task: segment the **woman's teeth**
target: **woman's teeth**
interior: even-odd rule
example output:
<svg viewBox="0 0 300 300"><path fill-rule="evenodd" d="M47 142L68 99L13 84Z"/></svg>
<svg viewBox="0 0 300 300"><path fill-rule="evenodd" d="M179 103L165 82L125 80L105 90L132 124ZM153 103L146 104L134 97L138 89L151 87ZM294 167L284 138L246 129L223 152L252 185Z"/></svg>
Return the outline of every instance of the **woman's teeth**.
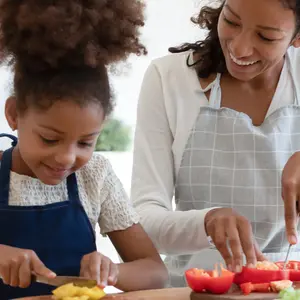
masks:
<svg viewBox="0 0 300 300"><path fill-rule="evenodd" d="M250 62L241 61L236 58L230 53L230 57L233 61L234 62L238 65L243 66L249 66L254 64L258 62L259 61L248 61Z"/></svg>

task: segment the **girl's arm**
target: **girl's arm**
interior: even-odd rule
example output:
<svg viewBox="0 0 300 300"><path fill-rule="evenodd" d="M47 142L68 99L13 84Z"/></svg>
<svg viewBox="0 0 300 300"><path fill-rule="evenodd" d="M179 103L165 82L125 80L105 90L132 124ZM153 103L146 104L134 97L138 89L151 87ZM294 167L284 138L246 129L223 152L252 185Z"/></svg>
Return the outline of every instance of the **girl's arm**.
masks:
<svg viewBox="0 0 300 300"><path fill-rule="evenodd" d="M123 291L128 291L148 289L153 289L164 288L168 279L168 272L157 251L149 238L143 229L140 224L135 224L127 229L108 233L110 239L124 262L119 264L119 272L117 284L114 286Z"/></svg>
<svg viewBox="0 0 300 300"><path fill-rule="evenodd" d="M103 186L100 182L95 188L100 186L99 192L99 196L101 200L101 207L99 219L99 225L102 234L107 234L124 262L117 265L120 273L117 277L117 283L113 285L122 291L127 291L162 288L166 285L168 278L168 273L166 268L152 242L139 223L139 215L135 212L120 181L114 172L109 161L98 155L99 159L98 168L99 173L103 179ZM101 254L101 244L99 250Z"/></svg>

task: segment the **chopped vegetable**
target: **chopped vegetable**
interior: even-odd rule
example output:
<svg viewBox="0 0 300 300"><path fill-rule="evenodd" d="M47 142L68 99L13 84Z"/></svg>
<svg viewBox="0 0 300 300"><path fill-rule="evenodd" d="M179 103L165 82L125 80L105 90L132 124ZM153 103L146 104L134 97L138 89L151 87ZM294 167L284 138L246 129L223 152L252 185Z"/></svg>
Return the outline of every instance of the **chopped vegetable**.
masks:
<svg viewBox="0 0 300 300"><path fill-rule="evenodd" d="M270 283L271 288L273 292L279 292L285 289L292 287L293 283L292 281L288 280L282 280L280 281L274 281Z"/></svg>
<svg viewBox="0 0 300 300"><path fill-rule="evenodd" d="M228 292L233 282L234 275L235 274L221 267L221 271L220 272L216 269L212 271L207 271L200 269L194 268L186 271L185 274L187 282L191 289L195 292L202 292L207 291L216 294L222 294Z"/></svg>
<svg viewBox="0 0 300 300"><path fill-rule="evenodd" d="M248 283L244 283L240 285L240 287L244 295L247 295L251 293L251 292L255 292L266 293L270 292L270 283L265 283L253 284L249 282Z"/></svg>
<svg viewBox="0 0 300 300"><path fill-rule="evenodd" d="M55 296L54 300L98 300L105 296L105 294L103 290L97 286L96 286L92 288L73 286L75 284L71 283L59 287L53 291L54 296Z"/></svg>
<svg viewBox="0 0 300 300"><path fill-rule="evenodd" d="M238 284L238 285L249 282L254 283L269 283L272 281L286 280L289 279L289 273L288 271L280 270L259 270L254 268L250 268L244 267L243 268L241 273L237 273L235 274L234 283Z"/></svg>
<svg viewBox="0 0 300 300"><path fill-rule="evenodd" d="M300 290L296 290L292 287L286 289L281 291L279 295L280 299L287 300L299 300L300 298Z"/></svg>
<svg viewBox="0 0 300 300"><path fill-rule="evenodd" d="M300 262L298 261L288 261L286 267L287 270L289 270L289 279L292 281L300 281ZM281 269L283 269L284 263L285 262L277 262L276 265Z"/></svg>
<svg viewBox="0 0 300 300"><path fill-rule="evenodd" d="M280 269L278 265L275 263L268 261L258 261L256 265L256 269L261 270L278 270Z"/></svg>
<svg viewBox="0 0 300 300"><path fill-rule="evenodd" d="M253 292L258 292L262 293L275 292L277 293L285 289L292 287L293 283L289 280L283 280L279 281L275 281L268 283L262 283L254 284L250 282L244 283L240 285L240 287L244 295L248 295Z"/></svg>
<svg viewBox="0 0 300 300"><path fill-rule="evenodd" d="M234 283L238 284L239 285L243 283L251 282L252 283L264 283L274 281L285 280L290 279L289 276L289 271L285 270L282 270L278 264L271 262L267 261L263 261L261 262L257 262L256 267L257 268L253 268L243 267L242 272L235 275Z"/></svg>

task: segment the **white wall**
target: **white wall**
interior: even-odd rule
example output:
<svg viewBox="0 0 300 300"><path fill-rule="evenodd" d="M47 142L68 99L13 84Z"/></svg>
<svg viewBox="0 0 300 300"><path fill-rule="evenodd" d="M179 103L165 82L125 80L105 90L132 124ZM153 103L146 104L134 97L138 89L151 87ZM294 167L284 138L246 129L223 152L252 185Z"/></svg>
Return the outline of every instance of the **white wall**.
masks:
<svg viewBox="0 0 300 300"><path fill-rule="evenodd" d="M136 107L138 98L139 90L143 77L145 71L152 59L168 54L168 47L179 45L184 42L190 42L204 38L204 32L190 22L190 17L199 11L199 3L203 3L203 0L175 0L147 0L146 20L146 24L143 30L143 40L148 50L148 55L145 57L130 57L131 68L128 75L113 78L113 84L117 93L117 106L115 110L115 114L129 124L134 126L136 121Z"/></svg>

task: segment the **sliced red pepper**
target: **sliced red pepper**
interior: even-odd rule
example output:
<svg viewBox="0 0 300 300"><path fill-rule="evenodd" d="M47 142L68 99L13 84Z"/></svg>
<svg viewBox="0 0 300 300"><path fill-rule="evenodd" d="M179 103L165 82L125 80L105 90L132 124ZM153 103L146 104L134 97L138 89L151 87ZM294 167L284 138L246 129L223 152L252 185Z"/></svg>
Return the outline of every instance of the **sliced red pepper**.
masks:
<svg viewBox="0 0 300 300"><path fill-rule="evenodd" d="M289 277L288 279L292 281L300 281L300 261L289 261L286 266L286 268L289 272ZM283 269L284 263L285 262L276 262L276 265L281 269Z"/></svg>
<svg viewBox="0 0 300 300"><path fill-rule="evenodd" d="M274 292L278 292L277 293L281 291L282 290L289 288L293 286L293 282L289 280L282 280L280 281L274 281L270 283L271 290Z"/></svg>
<svg viewBox="0 0 300 300"><path fill-rule="evenodd" d="M250 282L253 284L260 283L269 283L272 281L277 281L282 280L289 279L289 272L288 270L282 271L284 270L259 270L254 268L250 268L244 267L243 268L241 273L236 273L234 279L234 283L239 285Z"/></svg>
<svg viewBox="0 0 300 300"><path fill-rule="evenodd" d="M240 287L244 295L248 295L249 294L252 292L266 293L270 292L270 283L262 283L254 284L250 282L248 282L240 285Z"/></svg>
<svg viewBox="0 0 300 300"><path fill-rule="evenodd" d="M199 269L195 269L186 270L185 274L187 282L191 289L195 292L202 292L207 291L216 294L222 294L228 292L233 282L234 275L235 274L225 269L221 269L220 275L216 270L212 271L206 271Z"/></svg>
<svg viewBox="0 0 300 300"><path fill-rule="evenodd" d="M245 295L249 295L252 291L252 285L249 281L248 283L244 283L240 285L240 287L242 291L243 294Z"/></svg>

